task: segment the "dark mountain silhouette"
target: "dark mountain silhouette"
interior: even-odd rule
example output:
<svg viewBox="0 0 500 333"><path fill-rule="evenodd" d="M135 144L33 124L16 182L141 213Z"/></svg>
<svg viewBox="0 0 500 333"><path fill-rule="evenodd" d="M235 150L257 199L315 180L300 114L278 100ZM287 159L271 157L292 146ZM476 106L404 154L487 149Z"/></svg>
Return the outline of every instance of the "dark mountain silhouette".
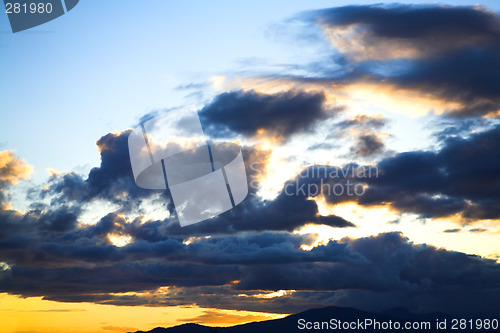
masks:
<svg viewBox="0 0 500 333"><path fill-rule="evenodd" d="M467 328L463 329L458 322L453 329L453 319L465 319L470 326L469 318L474 325L476 318L472 317L467 318L440 313L428 313L424 314L412 313L403 308L396 308L377 313L363 311L351 308L345 308L332 306L323 308L309 310L280 319L249 323L230 327L212 327L190 323L168 328L158 327L148 332L140 331L134 333L249 333L312 332L342 331L347 332L391 332L395 331L416 332L437 332L441 333L452 332L500 332L500 328L485 330L478 330ZM349 328L342 326L346 323L366 323L366 320L371 320L373 324ZM420 324L419 328L405 328L405 323ZM437 328L438 320L442 326ZM428 324L429 328L421 327ZM384 326L392 322L391 326ZM396 327L398 322L401 328ZM446 326L443 325L446 319Z"/></svg>

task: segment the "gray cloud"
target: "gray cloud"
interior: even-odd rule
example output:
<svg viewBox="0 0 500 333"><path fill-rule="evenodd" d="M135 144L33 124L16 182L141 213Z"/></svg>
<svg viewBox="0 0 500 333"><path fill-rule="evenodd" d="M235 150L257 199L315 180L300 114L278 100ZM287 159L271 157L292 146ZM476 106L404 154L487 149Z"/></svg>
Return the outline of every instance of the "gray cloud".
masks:
<svg viewBox="0 0 500 333"><path fill-rule="evenodd" d="M377 155L384 151L385 145L381 139L377 135L373 134L366 134L358 137L356 145L351 148L351 151L354 155L362 157L367 157Z"/></svg>
<svg viewBox="0 0 500 333"><path fill-rule="evenodd" d="M311 131L314 124L321 120L334 116L343 109L327 110L324 104L326 96L322 93L311 93L299 91L295 92L291 91L274 94L263 94L252 91L233 91L220 94L209 104L200 111L200 117L206 132L215 137L230 137L236 134L242 134L248 136L256 135L259 130L265 130L266 134L281 140L286 140L293 134Z"/></svg>
<svg viewBox="0 0 500 333"><path fill-rule="evenodd" d="M125 256L106 264L89 257L84 260L91 265L84 266L78 259L69 267L52 267L16 265L1 273L0 290L26 296L41 295L50 300L123 305L179 305L194 304L211 307L279 312L293 312L308 308L333 304L379 311L394 306L403 306L412 311L443 311L452 313L493 314L498 307L498 293L500 277L500 266L495 261L424 245L414 245L400 233L387 233L371 237L333 241L309 251L301 250L300 245L308 236L273 234L202 239L176 250L162 242L148 246L162 245L156 250L142 248L147 245L143 243L130 244L120 249ZM259 296L278 289L297 290L276 298L263 298ZM114 293L151 290L151 293L140 295L109 295ZM169 290L159 294L154 293L155 288L169 286ZM150 257L146 260L133 256L142 251ZM70 258L75 254L54 251Z"/></svg>

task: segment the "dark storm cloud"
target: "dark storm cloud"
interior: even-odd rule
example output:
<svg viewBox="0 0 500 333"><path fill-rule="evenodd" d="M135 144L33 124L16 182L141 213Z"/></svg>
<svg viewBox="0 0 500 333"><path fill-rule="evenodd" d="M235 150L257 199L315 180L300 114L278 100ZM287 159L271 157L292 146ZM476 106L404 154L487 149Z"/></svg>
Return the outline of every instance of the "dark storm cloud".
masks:
<svg viewBox="0 0 500 333"><path fill-rule="evenodd" d="M60 295L72 295L102 293L114 293L155 289L161 286L175 285L182 286L219 285L228 283L239 276L238 267L234 266L212 266L184 263L144 263L124 262L94 268L72 267L47 269L38 267L14 266L7 271L0 272L0 289L11 293L29 296Z"/></svg>
<svg viewBox="0 0 500 333"><path fill-rule="evenodd" d="M311 251L304 251L300 248L302 244L311 244L315 237L294 235L283 233L202 238L195 240L188 244L179 239L164 237L160 239L143 239L144 229L158 231L155 226L151 229L148 223L142 224L138 221L129 223L116 214L109 214L96 224L61 233L57 230L40 227L35 217L30 222L24 217L15 222L15 230L11 229L0 237L0 260L7 263L12 267L1 273L0 290L23 295L43 295L54 298L76 296L77 301L81 295L92 293L108 293L156 289L161 286L204 286L226 284L240 277L240 266L267 263L275 263L349 261L356 262L364 259L346 250L346 244L334 243L327 247L316 248ZM117 247L110 244L105 237L110 233L134 235L134 242L123 247ZM9 227L2 218L3 227Z"/></svg>
<svg viewBox="0 0 500 333"><path fill-rule="evenodd" d="M427 57L458 48L473 45L486 45L500 41L500 20L495 13L484 8L472 7L459 7L432 5L399 5L392 5L348 6L321 10L310 14L316 22L329 28L357 26L367 36L362 40L370 46L385 41L406 42Z"/></svg>
<svg viewBox="0 0 500 333"><path fill-rule="evenodd" d="M336 215L320 216L318 210L318 206L314 201L308 200L308 195L300 193L289 195L283 191L276 199L269 201L262 200L256 196L250 195L247 199L231 210L203 223L194 224L186 227L181 227L177 221L169 221L165 229L168 234L181 236L194 235L229 234L245 231L292 231L306 224L327 225L333 227L354 227L354 224Z"/></svg>
<svg viewBox="0 0 500 333"><path fill-rule="evenodd" d="M500 215L500 168L500 155L496 153L500 148L500 125L491 130L471 135L469 139L455 138L448 139L441 150L436 153L422 152L414 152L402 154L383 160L379 165L381 176L374 181L361 201L366 204L384 201L393 201L395 206L403 211L407 209L429 216L444 216L459 213L465 218L470 220L487 219L497 219Z"/></svg>
<svg viewBox="0 0 500 333"><path fill-rule="evenodd" d="M384 159L378 165L380 176L368 180L369 187L364 195L359 198L359 203L364 205L379 204L386 202L391 202L392 206L404 212L414 212L420 214L424 217L434 217L447 216L459 213L466 219L472 220L485 219L497 219L500 215L500 190L500 155L494 153L500 149L500 125L491 130L473 135L468 139L456 138L448 139L441 150L437 152L418 151L398 154L396 156Z"/></svg>
<svg viewBox="0 0 500 333"><path fill-rule="evenodd" d="M338 62L344 69L329 79L348 84L359 79L382 85L387 84L457 104L452 110L448 110L448 115L458 117L482 116L497 112L500 108L500 16L496 13L480 7L460 7L429 5L373 5L369 6L348 6L317 11L304 14L301 18L321 25L341 56ZM328 80L329 71L324 71L324 80ZM357 43L351 43L354 37Z"/></svg>
<svg viewBox="0 0 500 333"><path fill-rule="evenodd" d="M51 210L32 209L25 213L21 213L14 210L0 210L0 240L3 242L7 238L25 237L30 238L33 234L35 238L44 234L48 236L59 235L76 230L78 226L77 217L80 213L80 209L77 207L61 206L55 209Z"/></svg>
<svg viewBox="0 0 500 333"><path fill-rule="evenodd" d="M142 189L135 184L131 167L128 148L128 136L131 130L128 130L117 133L110 133L102 137L96 142L101 158L101 166L92 168L86 179L73 172L61 174L53 174L49 180L49 186L47 190L42 191L42 197L50 195L53 204L73 202L78 204L87 203L95 199L103 199L123 206L124 211L128 209L130 205L139 204L141 199L160 193L159 191L153 191Z"/></svg>
<svg viewBox="0 0 500 333"><path fill-rule="evenodd" d="M315 239L313 235L302 236L283 233L265 233L256 235L226 236L192 239L189 243L173 238L167 238L153 242L137 239L132 243L122 247L117 247L103 241L99 242L85 237L90 235L83 233L76 233L72 238L80 237L70 243L68 237L49 239L40 237L26 242L24 248L20 245L16 247L12 246L14 238L7 238L0 242L0 248L1 260L21 266L30 266L56 268L65 268L79 266L87 267L91 264L108 265L121 262L140 262L154 260L171 263L195 263L203 265L243 265L318 262L354 262L363 261L363 258L347 251L345 244L333 242L326 247L318 247L306 252L301 249L301 245L311 245Z"/></svg>
<svg viewBox="0 0 500 333"><path fill-rule="evenodd" d="M69 207L63 206L53 210L52 210L40 215L37 223L41 224L41 228L47 230L58 232L65 232L76 228L77 224L77 219L82 210L78 207Z"/></svg>
<svg viewBox="0 0 500 333"><path fill-rule="evenodd" d="M309 308L334 304L380 311L393 306L403 306L412 311L442 311L456 313L493 313L499 308L500 266L495 261L424 245L414 245L400 233L387 233L370 237L337 241L316 247L311 251L301 250L299 246L305 239L299 235L269 234L201 239L177 251L165 247L160 251L163 255L156 258L150 250L150 259L139 263L131 257L103 265L89 257L85 260L93 265L83 266L77 260L72 267L55 267L51 268L15 265L1 273L0 290L27 296L41 295L50 300L123 305L180 305L193 304L210 307L280 312L293 312ZM149 290L153 291L160 286L171 286L166 292L141 295L110 295L109 293ZM279 289L296 290L281 297L266 299L260 295ZM119 249L128 255L144 244L128 245ZM171 257L176 255L183 260L173 262ZM178 255L184 251L184 257Z"/></svg>
<svg viewBox="0 0 500 333"><path fill-rule="evenodd" d="M207 286L183 288L173 287L169 288L168 292L160 295L147 295L143 296L133 295L92 294L84 295L65 296L61 295L55 296L48 295L43 298L47 299L66 302L91 302L102 304L137 306L142 306L146 304L153 306L195 305L201 307L234 310L281 313L289 314L312 308L324 307L327 304L335 304L334 296L336 292L332 291L296 291L279 297L271 298L262 298L263 295L270 291L260 290L248 290L242 291L234 289L234 284L219 286Z"/></svg>
<svg viewBox="0 0 500 333"><path fill-rule="evenodd" d="M274 94L263 94L252 91L233 91L220 94L209 104L200 111L200 117L206 132L215 137L229 137L235 134L250 136L257 134L259 130L265 130L267 134L282 140L286 140L293 134L306 132L312 130L314 124L319 121L335 115L341 109L333 110L326 110L324 104L326 95L319 93L295 92L291 91Z"/></svg>
<svg viewBox="0 0 500 333"><path fill-rule="evenodd" d="M492 129L472 134L468 138L454 137L446 139L439 151L417 151L400 153L382 160L375 166L362 166L355 164L346 165L342 168L333 166L317 165L306 168L296 178L285 185L288 192L299 192L301 188L311 197L323 194L329 203L356 202L361 205L369 206L376 205L389 205L403 213L413 212L424 218L444 217L459 214L464 222L472 222L484 219L498 219L500 215L500 153L500 125ZM355 188L361 195L354 193Z"/></svg>
<svg viewBox="0 0 500 333"><path fill-rule="evenodd" d="M367 261L358 263L322 265L313 264L289 265L269 265L245 267L243 271L244 277L238 285L239 289L268 289L321 290L343 290L354 291L354 297L374 292L388 296L387 300L378 305L379 310L390 306L390 294L394 292L404 294L408 298L404 306L410 310L435 311L449 311L457 313L493 313L500 303L498 299L499 291L500 266L494 261L424 245L413 245L399 233L387 233L372 237L361 238L348 241L350 250L362 255ZM463 302L464 296L472 294L463 290L476 290L471 302L480 308L474 308L469 302ZM369 298L361 297L357 300L358 306L366 301L365 309L370 302ZM340 303L357 302L353 299L339 299ZM475 278L477 273L484 277L479 281ZM493 293L488 297L486 289ZM355 290L360 291L357 296ZM351 298L345 294L345 298Z"/></svg>
<svg viewBox="0 0 500 333"><path fill-rule="evenodd" d="M480 116L497 112L500 108L500 54L500 39L496 45L488 48L472 48L459 51L436 59L415 61L409 71L393 78L392 82L401 87L418 90L432 94L444 100L459 103L461 107L452 110L450 115L460 117Z"/></svg>

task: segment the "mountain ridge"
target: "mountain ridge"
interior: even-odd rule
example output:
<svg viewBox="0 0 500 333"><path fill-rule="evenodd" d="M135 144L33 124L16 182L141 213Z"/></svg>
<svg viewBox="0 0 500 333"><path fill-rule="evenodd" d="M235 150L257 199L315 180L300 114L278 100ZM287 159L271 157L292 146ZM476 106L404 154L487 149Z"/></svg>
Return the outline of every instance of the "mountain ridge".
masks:
<svg viewBox="0 0 500 333"><path fill-rule="evenodd" d="M358 332L390 332L397 331L420 332L499 332L498 328L494 330L460 329L452 329L453 319L477 319L473 317L466 318L437 312L433 313L413 313L403 308L390 309L380 312L370 312L347 307L328 306L330 307L310 309L278 319L246 323L228 327L213 327L192 323L188 323L167 328L159 327L149 331L140 331L128 333L244 333L257 332L261 333L294 332L318 332L335 331ZM407 323L420 326L414 329L407 329L403 326ZM362 325L368 320L372 321L372 326ZM395 327L396 322L400 324L400 328ZM420 325L428 325L429 328L424 328ZM346 328L347 322L351 328ZM441 327L436 326L440 323Z"/></svg>

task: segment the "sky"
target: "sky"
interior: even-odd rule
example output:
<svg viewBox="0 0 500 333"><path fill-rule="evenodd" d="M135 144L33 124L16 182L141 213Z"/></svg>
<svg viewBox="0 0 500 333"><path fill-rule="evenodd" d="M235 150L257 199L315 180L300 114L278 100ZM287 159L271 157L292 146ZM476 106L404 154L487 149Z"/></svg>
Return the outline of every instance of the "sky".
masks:
<svg viewBox="0 0 500 333"><path fill-rule="evenodd" d="M5 332L123 332L194 322L210 325L226 325L275 318L312 308L333 305L376 311L402 306L413 312L439 311L456 314L487 315L500 307L500 154L500 3L456 1L447 4L422 1L373 4L367 1L141 1L83 1L60 18L22 32L12 33L6 13L0 15L0 318ZM130 131L144 121L185 105L196 108L206 135L215 142L234 142L242 147L250 195L232 210L192 226L180 227L169 192L139 188L134 181L127 142Z"/></svg>

